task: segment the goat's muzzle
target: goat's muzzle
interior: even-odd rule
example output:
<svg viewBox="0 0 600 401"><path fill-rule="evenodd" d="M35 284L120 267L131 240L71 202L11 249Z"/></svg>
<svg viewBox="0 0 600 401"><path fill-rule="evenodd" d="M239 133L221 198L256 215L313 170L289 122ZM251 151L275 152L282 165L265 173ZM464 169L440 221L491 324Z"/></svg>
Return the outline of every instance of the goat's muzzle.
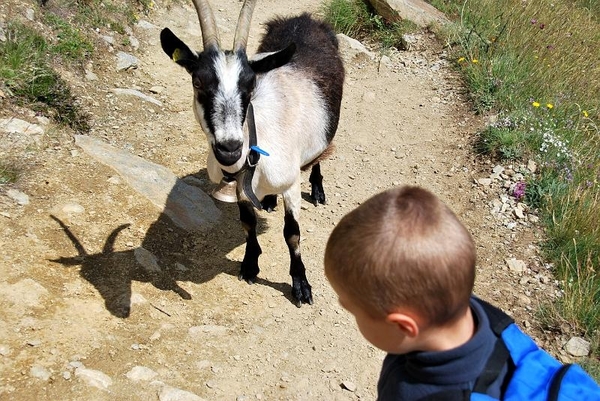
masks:
<svg viewBox="0 0 600 401"><path fill-rule="evenodd" d="M230 166L236 163L242 156L242 152L243 142L229 140L231 141L226 141L217 143L213 148L214 153L217 160L221 165L226 166Z"/></svg>

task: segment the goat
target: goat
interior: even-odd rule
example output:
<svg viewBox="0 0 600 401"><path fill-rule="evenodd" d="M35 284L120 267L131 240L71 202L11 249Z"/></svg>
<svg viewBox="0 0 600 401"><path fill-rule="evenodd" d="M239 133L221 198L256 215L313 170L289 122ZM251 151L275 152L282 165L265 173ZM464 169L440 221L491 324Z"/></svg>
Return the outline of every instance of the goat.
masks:
<svg viewBox="0 0 600 401"><path fill-rule="evenodd" d="M292 296L300 307L304 303L313 304L312 291L301 256L299 218L301 206L301 171L310 168L311 197L315 204L326 202L319 161L325 157L338 126L345 73L336 37L330 26L304 13L296 17L277 17L268 22L256 55L249 59L245 52L255 1L246 0L241 9L235 33L233 51L221 50L214 14L206 0L193 0L199 18L203 40L203 52L194 52L167 28L161 31L161 45L166 54L191 74L193 89L193 111L207 138L210 148L207 160L208 176L214 183L236 180L239 214L246 238L245 253L238 278L252 284L259 273L258 257L262 252L256 233L257 220L254 208L272 210L280 193L283 197L285 212L283 233L290 255L290 274L292 278Z"/></svg>

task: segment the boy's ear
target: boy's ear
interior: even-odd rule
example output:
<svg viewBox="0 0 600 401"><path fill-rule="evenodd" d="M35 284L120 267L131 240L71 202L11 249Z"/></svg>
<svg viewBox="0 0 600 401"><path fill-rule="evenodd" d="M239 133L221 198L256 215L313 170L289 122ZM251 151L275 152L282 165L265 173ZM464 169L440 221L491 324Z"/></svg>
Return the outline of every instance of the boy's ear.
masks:
<svg viewBox="0 0 600 401"><path fill-rule="evenodd" d="M269 71L280 67L288 63L292 58L296 50L296 46L293 42L285 48L279 51L269 55L263 58L258 60L254 60L249 62L250 66L255 73L265 73Z"/></svg>
<svg viewBox="0 0 600 401"><path fill-rule="evenodd" d="M198 63L198 56L182 41L169 29L166 28L161 31L160 35L161 45L164 51L173 61L185 68L190 74Z"/></svg>
<svg viewBox="0 0 600 401"><path fill-rule="evenodd" d="M405 335L412 338L416 337L419 333L419 325L415 319L408 315L403 313L397 312L393 312L388 314L386 318L386 322L396 325Z"/></svg>

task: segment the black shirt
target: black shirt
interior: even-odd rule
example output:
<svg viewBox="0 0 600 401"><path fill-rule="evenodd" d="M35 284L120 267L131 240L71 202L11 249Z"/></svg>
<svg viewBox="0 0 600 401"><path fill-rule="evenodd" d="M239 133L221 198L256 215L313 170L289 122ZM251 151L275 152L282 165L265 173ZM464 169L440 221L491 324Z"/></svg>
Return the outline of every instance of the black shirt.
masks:
<svg viewBox="0 0 600 401"><path fill-rule="evenodd" d="M439 392L458 389L464 390L473 388L475 382L481 374L494 347L497 338L490 326L489 320L482 307L476 298L472 297L470 304L477 330L472 338L466 343L456 348L440 352L414 352L403 355L388 354L384 360L378 384L378 401L398 401L403 400L414 401ZM507 368L506 366L502 373L488 389L487 394L493 397L499 398L502 384Z"/></svg>

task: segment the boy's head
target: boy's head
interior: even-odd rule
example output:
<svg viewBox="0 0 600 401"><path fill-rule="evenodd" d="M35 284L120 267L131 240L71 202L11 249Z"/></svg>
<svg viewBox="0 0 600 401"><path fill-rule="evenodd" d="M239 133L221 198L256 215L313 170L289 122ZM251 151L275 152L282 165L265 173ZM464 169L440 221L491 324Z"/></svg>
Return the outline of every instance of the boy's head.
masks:
<svg viewBox="0 0 600 401"><path fill-rule="evenodd" d="M405 186L381 193L371 198L342 218L331 234L326 247L324 264L326 276L338 293L342 292L359 308L375 319L384 318L396 310L408 311L418 320L421 327L440 327L450 324L464 314L468 309L475 278L475 248L471 236L450 209L429 191L418 187Z"/></svg>

